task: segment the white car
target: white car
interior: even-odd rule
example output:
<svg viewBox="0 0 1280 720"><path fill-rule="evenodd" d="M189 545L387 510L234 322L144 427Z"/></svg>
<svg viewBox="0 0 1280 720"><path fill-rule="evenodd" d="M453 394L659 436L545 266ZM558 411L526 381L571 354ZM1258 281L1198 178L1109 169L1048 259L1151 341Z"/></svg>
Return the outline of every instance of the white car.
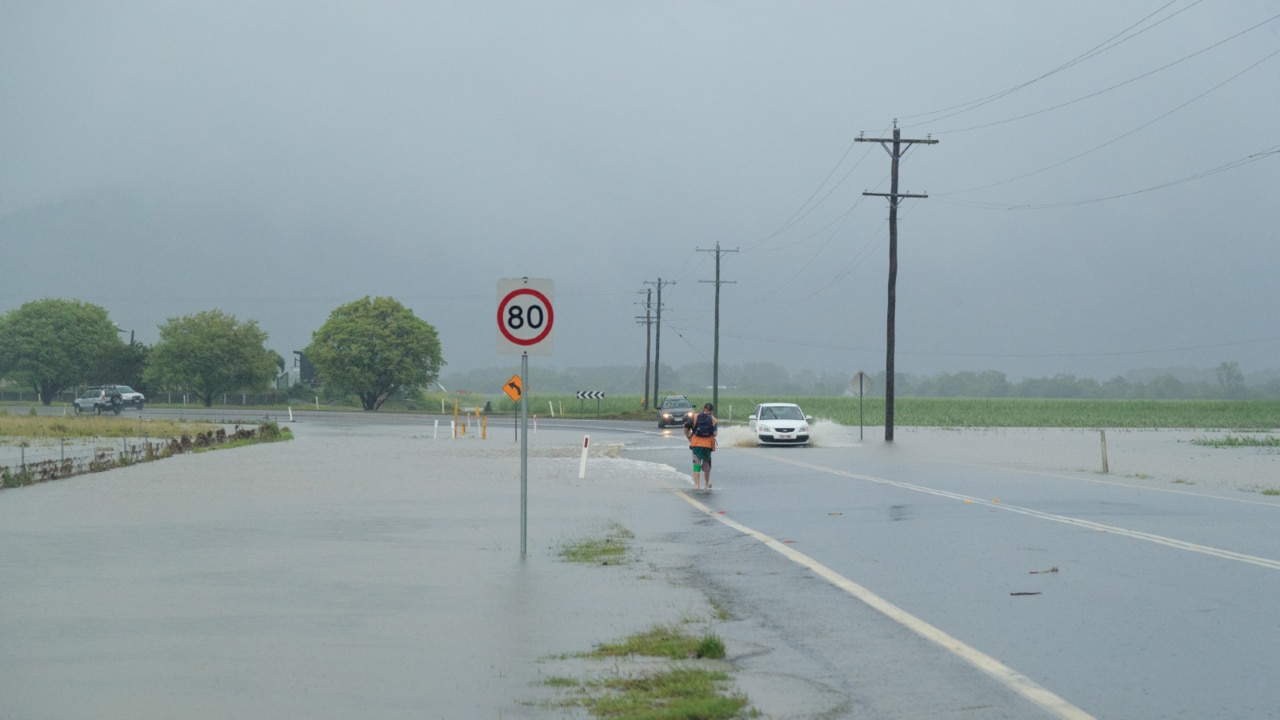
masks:
<svg viewBox="0 0 1280 720"><path fill-rule="evenodd" d="M810 424L812 417L804 414L798 405L790 403L762 403L756 407L754 413L748 417L748 428L755 436L758 445L789 445L808 446L810 439Z"/></svg>
<svg viewBox="0 0 1280 720"><path fill-rule="evenodd" d="M145 401L145 396L141 393L126 385L114 385L113 387L120 392L124 404L135 407L139 410L143 409Z"/></svg>

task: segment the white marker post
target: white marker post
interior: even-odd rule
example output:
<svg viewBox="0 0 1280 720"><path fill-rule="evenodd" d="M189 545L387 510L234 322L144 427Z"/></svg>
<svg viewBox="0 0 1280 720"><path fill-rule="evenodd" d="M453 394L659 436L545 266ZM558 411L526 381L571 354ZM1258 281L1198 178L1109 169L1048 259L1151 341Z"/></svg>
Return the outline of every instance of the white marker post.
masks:
<svg viewBox="0 0 1280 720"><path fill-rule="evenodd" d="M578 477L580 480L585 479L589 444L589 436L584 436L579 472L579 476Z"/></svg>

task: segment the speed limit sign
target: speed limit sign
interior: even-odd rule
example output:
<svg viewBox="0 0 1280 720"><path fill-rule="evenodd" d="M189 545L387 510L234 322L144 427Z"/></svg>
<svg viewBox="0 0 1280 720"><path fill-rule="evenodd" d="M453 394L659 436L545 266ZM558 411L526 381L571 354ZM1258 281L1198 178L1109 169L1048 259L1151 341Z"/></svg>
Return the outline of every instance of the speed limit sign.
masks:
<svg viewBox="0 0 1280 720"><path fill-rule="evenodd" d="M554 281L547 279L514 278L499 280L497 287L498 306L497 313L498 334L497 339L498 354L517 355L526 353L547 355L552 353L552 331L554 324L553 298L554 294Z"/></svg>

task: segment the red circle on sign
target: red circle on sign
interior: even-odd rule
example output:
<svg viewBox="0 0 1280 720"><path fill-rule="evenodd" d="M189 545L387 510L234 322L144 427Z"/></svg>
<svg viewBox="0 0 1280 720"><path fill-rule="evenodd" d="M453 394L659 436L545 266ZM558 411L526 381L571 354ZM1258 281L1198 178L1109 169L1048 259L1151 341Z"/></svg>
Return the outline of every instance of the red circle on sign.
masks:
<svg viewBox="0 0 1280 720"><path fill-rule="evenodd" d="M497 315L498 328L505 338L512 343L523 346L530 346L538 344L550 334L554 321L554 314L551 303L544 294L531 288L521 288L508 293L499 304ZM540 301L546 312L546 319L545 326L537 336L529 339L524 339L514 336L509 330L504 320L504 313L508 305L520 295L530 295Z"/></svg>

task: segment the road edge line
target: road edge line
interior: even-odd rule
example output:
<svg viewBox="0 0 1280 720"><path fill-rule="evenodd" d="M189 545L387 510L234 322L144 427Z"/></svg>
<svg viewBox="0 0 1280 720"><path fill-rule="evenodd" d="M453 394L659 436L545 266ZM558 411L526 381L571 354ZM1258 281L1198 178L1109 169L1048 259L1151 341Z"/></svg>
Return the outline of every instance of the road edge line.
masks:
<svg viewBox="0 0 1280 720"><path fill-rule="evenodd" d="M891 603L812 558L763 533L757 531L714 511L682 490L674 489L676 495L703 513L725 525L758 541L795 563L811 570L828 582L916 634L938 645L999 682L1012 691L1062 720L1096 720L1093 716L1073 705L1060 696L992 657L968 645Z"/></svg>

